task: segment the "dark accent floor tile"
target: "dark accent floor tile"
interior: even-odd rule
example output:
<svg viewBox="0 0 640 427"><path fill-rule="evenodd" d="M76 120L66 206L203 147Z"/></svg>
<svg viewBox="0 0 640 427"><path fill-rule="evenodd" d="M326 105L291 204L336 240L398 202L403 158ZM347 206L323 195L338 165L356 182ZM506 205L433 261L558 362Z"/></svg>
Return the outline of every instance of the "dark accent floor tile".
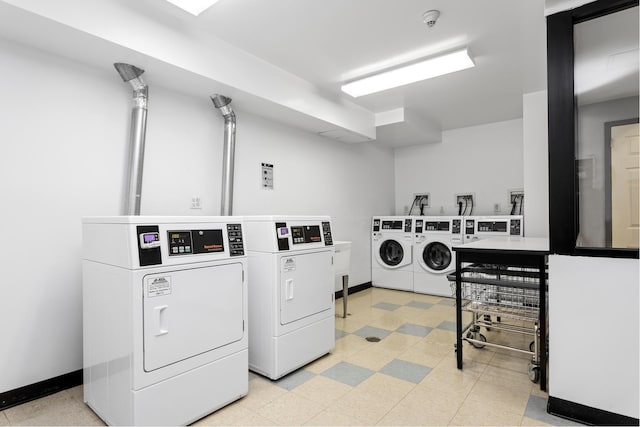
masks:
<svg viewBox="0 0 640 427"><path fill-rule="evenodd" d="M394 359L382 368L379 372L403 380L417 384L424 379L425 376L428 375L432 368L414 363L398 359Z"/></svg>
<svg viewBox="0 0 640 427"><path fill-rule="evenodd" d="M321 375L354 387L358 385L375 373L375 372L366 368L351 364L347 362L340 362L322 373Z"/></svg>
<svg viewBox="0 0 640 427"><path fill-rule="evenodd" d="M433 305L434 304L413 300L415 301L412 301L407 304L406 305L410 307L425 309L431 308Z"/></svg>
<svg viewBox="0 0 640 427"><path fill-rule="evenodd" d="M385 310L392 311L393 311L401 307L400 305L389 303L384 302L380 302L372 306L372 307Z"/></svg>
<svg viewBox="0 0 640 427"><path fill-rule="evenodd" d="M431 332L433 328L425 326L407 323L399 327L396 331L397 332L401 333L420 337L424 337Z"/></svg>
<svg viewBox="0 0 640 427"><path fill-rule="evenodd" d="M304 369L300 369L293 372L274 382L277 386L290 391L312 378L316 376L316 374L311 372Z"/></svg>
<svg viewBox="0 0 640 427"><path fill-rule="evenodd" d="M436 327L439 329L451 331L455 332L456 330L456 322L448 321L443 321Z"/></svg>

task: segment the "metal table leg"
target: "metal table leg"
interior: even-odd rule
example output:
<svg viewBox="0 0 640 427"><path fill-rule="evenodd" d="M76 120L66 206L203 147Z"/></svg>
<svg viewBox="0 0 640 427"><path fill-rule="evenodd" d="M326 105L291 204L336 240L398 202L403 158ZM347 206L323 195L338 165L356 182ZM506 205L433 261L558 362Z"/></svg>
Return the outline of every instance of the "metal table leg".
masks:
<svg viewBox="0 0 640 427"><path fill-rule="evenodd" d="M462 318L461 277L462 279L461 273L462 263L459 255L456 258L456 354L457 368L462 370L463 362L462 328Z"/></svg>
<svg viewBox="0 0 640 427"><path fill-rule="evenodd" d="M348 289L348 282L349 276L347 275L343 275L342 277L343 293L343 318L347 318L347 309Z"/></svg>

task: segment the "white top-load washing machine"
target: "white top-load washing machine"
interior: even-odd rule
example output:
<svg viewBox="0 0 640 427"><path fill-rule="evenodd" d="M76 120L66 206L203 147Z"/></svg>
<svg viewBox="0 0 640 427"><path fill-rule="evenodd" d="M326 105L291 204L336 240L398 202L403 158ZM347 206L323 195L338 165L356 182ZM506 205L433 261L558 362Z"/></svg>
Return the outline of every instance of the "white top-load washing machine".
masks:
<svg viewBox="0 0 640 427"><path fill-rule="evenodd" d="M414 280L414 292L448 297L452 296L450 284L446 276L455 270L455 253L451 248L461 245L463 241L462 228L463 216L422 216L414 219L414 258L413 262Z"/></svg>
<svg viewBox="0 0 640 427"><path fill-rule="evenodd" d="M372 285L376 287L413 291L413 238L413 217L393 216L391 217L373 217L372 226Z"/></svg>
<svg viewBox="0 0 640 427"><path fill-rule="evenodd" d="M499 215L495 216L472 216L464 217L464 243L468 243L493 237L502 236L518 236L522 237L524 234L524 221L522 215Z"/></svg>
<svg viewBox="0 0 640 427"><path fill-rule="evenodd" d="M187 425L248 393L247 266L241 217L177 217L121 216L117 217L91 217L83 219L83 339L84 401L109 425Z"/></svg>
<svg viewBox="0 0 640 427"><path fill-rule="evenodd" d="M335 344L334 271L333 259L334 251L329 216L244 216L250 270L249 291L249 321L251 332L249 338L249 369L272 379L277 379L301 367L331 351Z"/></svg>

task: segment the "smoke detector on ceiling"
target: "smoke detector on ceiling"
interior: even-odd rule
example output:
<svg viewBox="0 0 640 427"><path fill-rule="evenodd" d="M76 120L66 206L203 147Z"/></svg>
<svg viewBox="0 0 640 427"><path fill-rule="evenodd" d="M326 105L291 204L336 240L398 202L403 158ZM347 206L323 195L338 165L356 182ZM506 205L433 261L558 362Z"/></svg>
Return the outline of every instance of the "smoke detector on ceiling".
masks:
<svg viewBox="0 0 640 427"><path fill-rule="evenodd" d="M434 26L436 23L441 13L437 10L429 10L422 15L423 22L430 28Z"/></svg>

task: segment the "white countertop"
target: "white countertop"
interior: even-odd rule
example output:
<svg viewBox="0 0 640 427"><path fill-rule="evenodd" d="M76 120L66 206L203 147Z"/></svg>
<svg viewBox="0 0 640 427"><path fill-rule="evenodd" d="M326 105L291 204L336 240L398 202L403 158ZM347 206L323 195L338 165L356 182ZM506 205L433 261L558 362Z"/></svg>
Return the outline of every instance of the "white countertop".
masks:
<svg viewBox="0 0 640 427"><path fill-rule="evenodd" d="M503 236L501 237L495 237L476 241L455 247L454 249L471 249L494 250L525 251L536 251L549 252L549 239L547 238L526 237L512 236Z"/></svg>

